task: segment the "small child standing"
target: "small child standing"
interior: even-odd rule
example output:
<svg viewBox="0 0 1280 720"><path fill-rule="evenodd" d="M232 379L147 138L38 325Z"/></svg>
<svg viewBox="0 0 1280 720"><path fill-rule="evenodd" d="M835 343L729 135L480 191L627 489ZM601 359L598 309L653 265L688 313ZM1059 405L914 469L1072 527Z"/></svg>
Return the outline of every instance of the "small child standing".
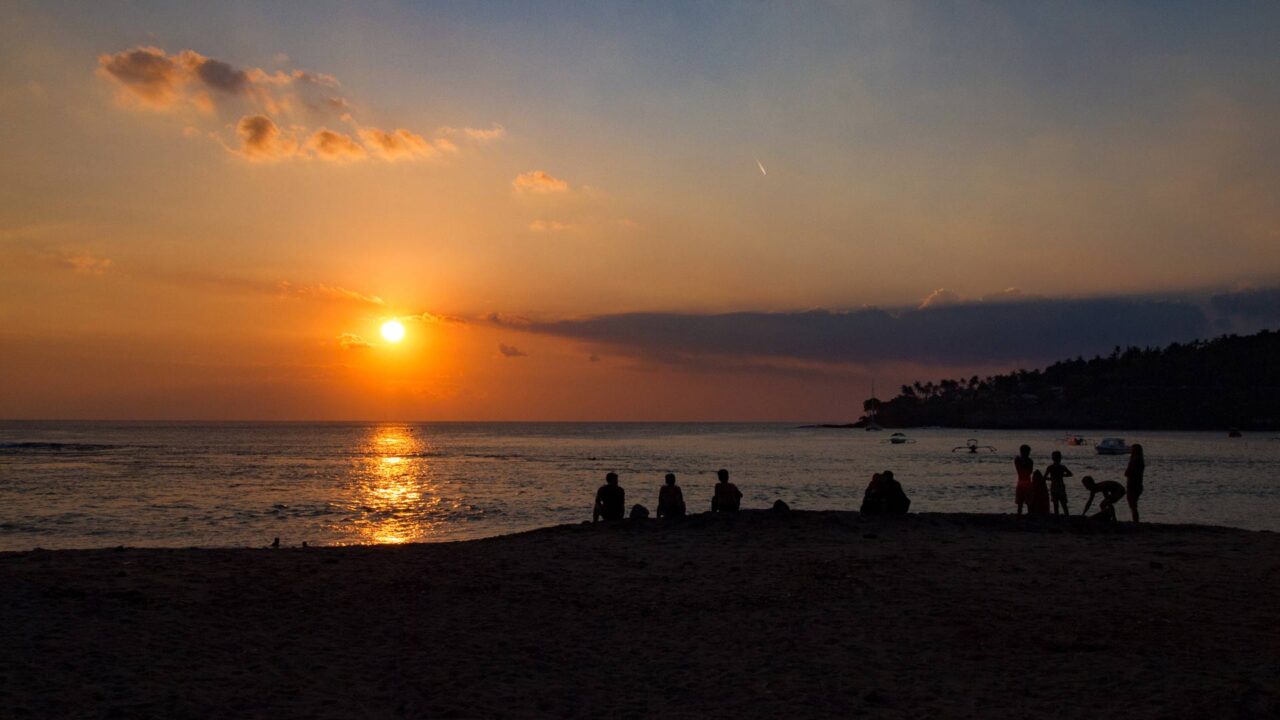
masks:
<svg viewBox="0 0 1280 720"><path fill-rule="evenodd" d="M1050 494L1053 505L1053 515L1059 515L1059 505L1063 516L1069 515L1065 488L1064 478L1073 476L1072 472L1062 463L1062 453L1055 450L1051 455L1052 463L1046 468L1045 473L1049 480L1050 486Z"/></svg>

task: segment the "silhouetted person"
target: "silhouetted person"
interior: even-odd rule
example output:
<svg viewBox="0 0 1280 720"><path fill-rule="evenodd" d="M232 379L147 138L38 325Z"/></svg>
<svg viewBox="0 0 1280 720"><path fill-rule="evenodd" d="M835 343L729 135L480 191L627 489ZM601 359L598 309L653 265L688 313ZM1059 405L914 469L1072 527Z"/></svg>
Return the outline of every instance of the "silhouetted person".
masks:
<svg viewBox="0 0 1280 720"><path fill-rule="evenodd" d="M1082 515L1086 514L1094 499L1100 493L1104 496L1099 508L1099 514L1108 513L1114 518L1114 505L1126 495L1125 488L1119 483L1115 481L1107 481L1097 482L1090 476L1084 476L1081 483L1091 493L1082 511Z"/></svg>
<svg viewBox="0 0 1280 720"><path fill-rule="evenodd" d="M739 510L742 494L734 484L729 482L729 474L727 470L721 469L717 471L718 481L714 489L714 494L712 500L712 512L735 512Z"/></svg>
<svg viewBox="0 0 1280 720"><path fill-rule="evenodd" d="M624 519L625 511L625 490L618 485L618 474L611 472L606 475L606 484L600 487L597 491L593 513L593 523L602 519L607 521Z"/></svg>
<svg viewBox="0 0 1280 720"><path fill-rule="evenodd" d="M864 497L860 512L864 514L874 515L879 514L905 514L909 511L910 500L905 494L901 485L896 480L892 472L887 470L882 473L873 475L872 479L864 493Z"/></svg>
<svg viewBox="0 0 1280 720"><path fill-rule="evenodd" d="M658 518L671 517L684 517L686 513L686 507L683 497L682 490L676 483L676 478L674 474L668 473L665 477L665 485L660 488L658 504L656 513Z"/></svg>
<svg viewBox="0 0 1280 720"><path fill-rule="evenodd" d="M1143 484L1145 468L1144 451L1140 444L1135 443L1131 446L1129 462L1125 471L1126 483L1126 496L1131 512L1133 522L1139 522L1138 500L1144 489Z"/></svg>
<svg viewBox="0 0 1280 720"><path fill-rule="evenodd" d="M1028 496L1028 515L1048 515L1050 511L1050 497L1045 475L1039 470L1035 470L1032 475L1031 486Z"/></svg>
<svg viewBox="0 0 1280 720"><path fill-rule="evenodd" d="M1053 514L1058 515L1061 506L1061 514L1065 516L1069 514L1067 506L1067 501L1064 478L1073 476L1072 472L1062 463L1062 453L1055 450L1051 455L1052 463L1046 468L1045 473L1049 481L1051 499L1053 506Z"/></svg>
<svg viewBox="0 0 1280 720"><path fill-rule="evenodd" d="M1017 476L1017 484L1015 490L1015 499L1018 515L1022 515L1024 507L1029 501L1034 463L1030 456L1031 448L1025 444L1020 447L1020 455L1014 459L1014 463Z"/></svg>

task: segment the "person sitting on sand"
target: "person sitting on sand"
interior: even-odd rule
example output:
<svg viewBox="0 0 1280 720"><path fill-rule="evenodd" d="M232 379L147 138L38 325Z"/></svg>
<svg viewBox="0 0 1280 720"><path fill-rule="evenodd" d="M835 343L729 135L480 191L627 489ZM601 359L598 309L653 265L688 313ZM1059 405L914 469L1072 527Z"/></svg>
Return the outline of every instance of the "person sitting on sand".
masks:
<svg viewBox="0 0 1280 720"><path fill-rule="evenodd" d="M1090 476L1083 476L1082 483L1090 493L1089 497L1081 514L1085 515L1097 494L1102 493L1103 500L1099 507L1100 514L1108 512L1114 517L1114 505L1125 496L1126 492L1124 487L1119 483L1112 480L1097 482Z"/></svg>
<svg viewBox="0 0 1280 720"><path fill-rule="evenodd" d="M1031 449L1029 445L1020 446L1020 455L1014 459L1015 470L1017 474L1017 484L1015 488L1015 500L1018 515L1023 514L1023 508L1029 501L1034 463L1030 456Z"/></svg>
<svg viewBox="0 0 1280 720"><path fill-rule="evenodd" d="M1028 515L1048 515L1050 511L1050 498L1049 491L1044 474L1039 469L1033 472L1027 507Z"/></svg>
<svg viewBox="0 0 1280 720"><path fill-rule="evenodd" d="M610 471L606 476L606 484L600 487L597 492L593 514L593 523L602 519L607 521L624 519L625 511L625 490L618 485L618 475Z"/></svg>
<svg viewBox="0 0 1280 720"><path fill-rule="evenodd" d="M906 495L900 483L895 479L892 471L887 470L874 476L864 493L864 497L860 512L864 514L905 514L909 511L910 500Z"/></svg>
<svg viewBox="0 0 1280 720"><path fill-rule="evenodd" d="M735 512L739 510L742 494L736 486L728 481L729 475L727 469L720 469L717 473L718 479L712 500L712 512Z"/></svg>
<svg viewBox="0 0 1280 720"><path fill-rule="evenodd" d="M681 489L676 483L676 478L674 474L668 473L665 477L665 485L660 488L658 504L656 513L658 518L671 517L684 517L686 513L686 508Z"/></svg>
<svg viewBox="0 0 1280 720"><path fill-rule="evenodd" d="M1062 515L1068 516L1067 502L1064 478L1073 476L1072 472L1062 463L1062 452L1054 451L1051 455L1052 463L1046 468L1045 473L1050 483L1050 494L1053 506L1053 514L1058 516L1060 506Z"/></svg>

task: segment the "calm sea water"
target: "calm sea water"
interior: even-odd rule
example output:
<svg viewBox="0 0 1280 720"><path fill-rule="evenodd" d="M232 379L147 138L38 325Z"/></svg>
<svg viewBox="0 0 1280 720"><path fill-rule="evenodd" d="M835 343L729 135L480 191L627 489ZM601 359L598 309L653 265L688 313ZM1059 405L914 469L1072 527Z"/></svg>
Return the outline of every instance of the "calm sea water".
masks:
<svg viewBox="0 0 1280 720"><path fill-rule="evenodd" d="M1020 443L1030 443L1039 468L1056 448L1076 475L1121 480L1126 457L1098 456L1091 447L1068 447L1056 431L972 431L937 429L906 431L911 444L890 445L887 432L805 429L783 424L427 423L322 424L0 422L0 550L117 546L262 546L278 535L284 545L464 540L589 519L594 492L608 471L618 471L629 502L654 508L663 473L676 472L692 512L708 509L716 468L727 467L744 494L744 507L766 507L779 497L798 509L856 509L871 473L891 468L912 498L912 511L1012 512L1014 479L1011 459ZM1085 432L1091 441L1110 434L1145 445L1148 462L1143 519L1280 530L1280 442L1261 434L1228 440L1224 433ZM970 437L998 449L994 454L952 453ZM1074 478L1067 484L1072 510L1079 510L1087 496Z"/></svg>

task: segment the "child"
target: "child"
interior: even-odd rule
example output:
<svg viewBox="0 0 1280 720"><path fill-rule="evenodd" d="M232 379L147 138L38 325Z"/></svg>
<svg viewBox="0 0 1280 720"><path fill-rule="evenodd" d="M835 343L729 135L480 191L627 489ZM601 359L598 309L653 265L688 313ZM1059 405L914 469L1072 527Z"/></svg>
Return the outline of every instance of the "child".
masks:
<svg viewBox="0 0 1280 720"><path fill-rule="evenodd" d="M1072 472L1062 464L1062 453L1055 450L1051 455L1052 463L1046 468L1045 473L1050 483L1050 493L1053 505L1053 515L1059 515L1059 505L1063 516L1069 516L1066 496L1064 478L1073 476Z"/></svg>
<svg viewBox="0 0 1280 720"><path fill-rule="evenodd" d="M1104 496L1100 507L1099 516L1107 514L1114 520L1114 505L1126 495L1125 487L1114 481L1095 482L1091 476L1083 476L1082 481L1083 486L1090 491L1090 495L1083 510L1082 515L1086 514L1096 495L1100 493Z"/></svg>

